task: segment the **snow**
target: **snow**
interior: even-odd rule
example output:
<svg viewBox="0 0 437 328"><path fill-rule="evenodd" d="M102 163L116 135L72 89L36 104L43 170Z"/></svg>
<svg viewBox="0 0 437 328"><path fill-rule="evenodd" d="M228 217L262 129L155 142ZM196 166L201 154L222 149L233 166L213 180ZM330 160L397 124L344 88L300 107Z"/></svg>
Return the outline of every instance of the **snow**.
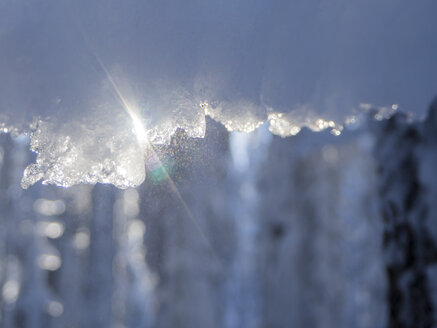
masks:
<svg viewBox="0 0 437 328"><path fill-rule="evenodd" d="M26 170L22 186L27 187L39 180L63 186L79 183L110 182L120 187L136 186L144 180L145 147L137 144L138 132L143 130L151 145L167 143L178 128L183 128L190 137L202 137L205 132L205 115L209 115L233 131L251 131L269 119L272 132L284 136L296 134L303 126L318 130L326 125L339 135L347 117L359 115L361 103L390 107L394 104L420 118L437 88L437 41L435 37L437 4L434 0L400 3L396 0L356 2L343 0L241 1L206 1L195 0L139 1L96 0L90 1L0 0L0 126L3 130L30 133L37 161ZM139 120L132 120L132 110Z"/></svg>

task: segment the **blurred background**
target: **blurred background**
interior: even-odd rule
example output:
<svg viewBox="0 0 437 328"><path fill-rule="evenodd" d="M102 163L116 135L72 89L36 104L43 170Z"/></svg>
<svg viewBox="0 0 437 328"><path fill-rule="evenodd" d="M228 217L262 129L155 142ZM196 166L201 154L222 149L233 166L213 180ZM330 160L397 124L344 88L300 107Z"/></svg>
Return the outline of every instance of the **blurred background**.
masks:
<svg viewBox="0 0 437 328"><path fill-rule="evenodd" d="M433 172L435 148L435 117L431 115L427 121L411 124L403 115L396 115L387 121L351 127L337 137L326 131L315 133L305 129L295 137L283 138L272 136L264 126L251 134L229 133L221 125L208 120L206 138L200 139L188 138L181 129L174 135L170 145L155 149L157 157L147 163L147 181L137 189L120 190L108 185L81 185L66 189L38 184L25 191L19 184L25 166L34 159L25 136L13 138L7 134L1 134L0 207L0 322L2 327L190 327L216 328L307 327L432 327L436 277L432 230L436 231L434 197L437 186Z"/></svg>

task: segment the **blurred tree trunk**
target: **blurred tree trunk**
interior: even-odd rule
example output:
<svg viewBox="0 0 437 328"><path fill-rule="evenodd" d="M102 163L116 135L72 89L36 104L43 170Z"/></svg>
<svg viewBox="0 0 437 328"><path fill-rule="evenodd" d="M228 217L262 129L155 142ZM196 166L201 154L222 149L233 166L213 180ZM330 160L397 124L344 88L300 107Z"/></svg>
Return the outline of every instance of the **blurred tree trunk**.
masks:
<svg viewBox="0 0 437 328"><path fill-rule="evenodd" d="M428 328L435 327L436 322L437 280L437 185L437 102L435 102L426 122L409 123L404 115L396 115L378 127L378 140L376 150L376 157L378 161L379 189L382 216L384 224L384 248L386 263L386 272L389 286L388 295L390 328Z"/></svg>

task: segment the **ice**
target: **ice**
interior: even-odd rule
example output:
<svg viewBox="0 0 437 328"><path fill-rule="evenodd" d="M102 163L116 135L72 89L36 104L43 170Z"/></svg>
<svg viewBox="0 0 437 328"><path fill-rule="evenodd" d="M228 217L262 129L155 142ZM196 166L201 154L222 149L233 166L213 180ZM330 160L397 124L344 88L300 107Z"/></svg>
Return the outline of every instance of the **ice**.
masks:
<svg viewBox="0 0 437 328"><path fill-rule="evenodd" d="M131 124L126 116L117 119L104 121L58 125L57 123L40 121L37 128L31 135L31 149L37 153L36 163L29 165L25 170L21 187L26 188L42 179L44 184L54 184L59 186L68 187L80 183L111 183L121 188L126 188L130 186L136 186L142 183L145 177L145 145L139 143L134 128L129 128Z"/></svg>
<svg viewBox="0 0 437 328"><path fill-rule="evenodd" d="M31 135L31 149L37 153L37 161L26 169L22 186L27 187L39 180L63 186L79 183L110 182L120 187L137 186L144 178L144 161L148 150L138 144L138 132L143 131L149 145L168 143L177 129L182 127L190 137L203 137L205 130L205 114L223 124L228 130L250 132L269 119L271 132L284 136L295 135L304 126L317 131L328 128L337 136L348 117L356 117L362 103L389 107L395 104L419 117L424 113L437 88L437 37L435 39L437 3L431 0L417 2L381 1L352 2L345 0L211 1L189 0L185 1L51 0L0 0L0 130ZM135 120L128 112L133 110L136 114Z"/></svg>

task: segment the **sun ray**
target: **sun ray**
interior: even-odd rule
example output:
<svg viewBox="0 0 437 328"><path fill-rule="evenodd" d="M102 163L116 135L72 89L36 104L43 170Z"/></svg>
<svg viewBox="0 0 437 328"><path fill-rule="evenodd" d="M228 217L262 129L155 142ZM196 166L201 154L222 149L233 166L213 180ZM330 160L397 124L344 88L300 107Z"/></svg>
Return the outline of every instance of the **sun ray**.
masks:
<svg viewBox="0 0 437 328"><path fill-rule="evenodd" d="M152 155L152 159L162 167L164 175L169 184L171 190L176 196L179 201L182 205L186 213L215 259L219 265L220 269L224 267L221 261L210 241L201 227L199 223L179 191L175 183L169 174L158 155L153 146L148 139L146 130L140 117L138 109L132 106L124 96L114 79L96 52L90 47L93 54L100 67L103 71L121 105L131 119L138 142L144 151L148 151Z"/></svg>

